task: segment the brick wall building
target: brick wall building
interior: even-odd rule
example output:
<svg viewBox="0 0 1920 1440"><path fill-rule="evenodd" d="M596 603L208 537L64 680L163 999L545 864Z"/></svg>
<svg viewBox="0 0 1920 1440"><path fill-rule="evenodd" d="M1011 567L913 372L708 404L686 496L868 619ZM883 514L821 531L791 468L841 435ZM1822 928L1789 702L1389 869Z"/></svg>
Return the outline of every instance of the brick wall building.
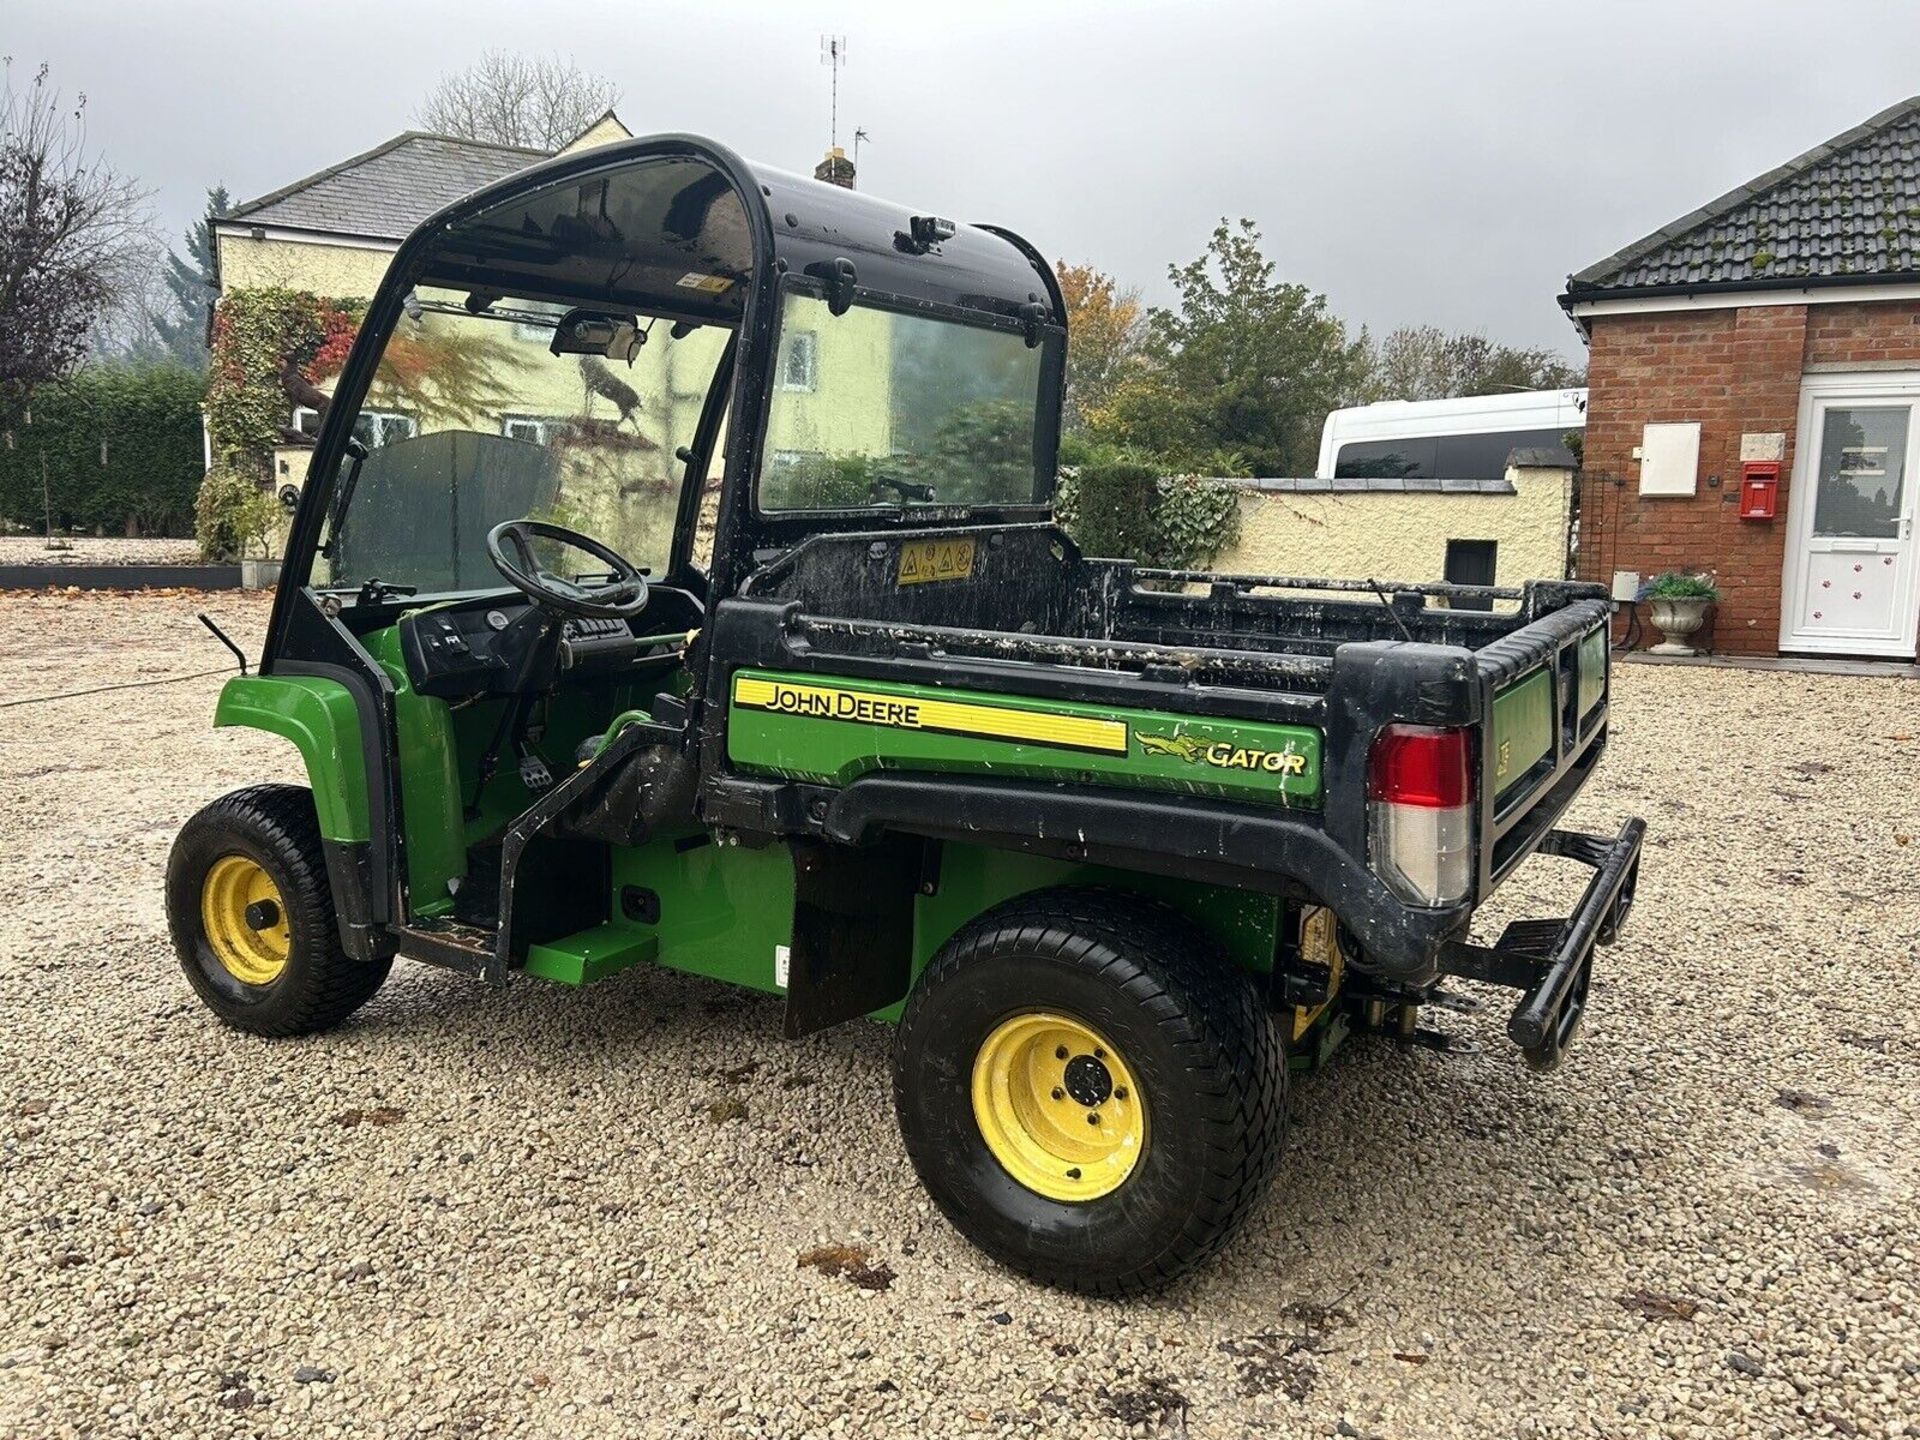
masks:
<svg viewBox="0 0 1920 1440"><path fill-rule="evenodd" d="M1920 160L1920 98L1894 107L1571 278L1561 302L1589 336L1589 395L1581 500L1579 573L1606 582L1625 571L1645 582L1668 570L1711 573L1722 592L1707 643L1724 654L1821 653L1913 658L1920 629L1920 561L1913 524L1920 491ZM1772 465L1779 471L1770 518L1763 494L1743 494L1743 475L1763 484Z"/></svg>

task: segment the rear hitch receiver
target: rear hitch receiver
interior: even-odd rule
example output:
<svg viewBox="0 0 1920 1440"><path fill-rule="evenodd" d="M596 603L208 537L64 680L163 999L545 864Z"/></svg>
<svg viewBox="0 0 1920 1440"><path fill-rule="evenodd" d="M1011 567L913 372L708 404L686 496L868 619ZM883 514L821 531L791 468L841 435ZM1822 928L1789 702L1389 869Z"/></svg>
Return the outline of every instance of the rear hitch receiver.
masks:
<svg viewBox="0 0 1920 1440"><path fill-rule="evenodd" d="M1550 832L1540 847L1541 853L1573 859L1596 871L1572 914L1566 918L1513 921L1491 948L1453 941L1442 950L1444 972L1524 991L1506 1029L1530 1067L1544 1072L1557 1066L1580 1029L1589 994L1595 949L1615 941L1632 908L1646 823L1635 816L1612 839L1559 830Z"/></svg>

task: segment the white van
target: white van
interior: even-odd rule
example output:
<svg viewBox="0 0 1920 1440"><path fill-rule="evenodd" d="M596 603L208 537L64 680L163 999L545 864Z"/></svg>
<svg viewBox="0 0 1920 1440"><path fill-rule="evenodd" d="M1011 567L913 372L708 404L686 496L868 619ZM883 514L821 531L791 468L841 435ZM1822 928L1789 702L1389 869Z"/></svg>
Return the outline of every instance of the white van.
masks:
<svg viewBox="0 0 1920 1440"><path fill-rule="evenodd" d="M1567 432L1584 430L1588 391L1576 389L1508 393L1421 402L1391 401L1336 410L1328 414L1323 431L1315 478L1394 478L1499 479L1504 475L1508 453L1517 448L1563 450Z"/></svg>

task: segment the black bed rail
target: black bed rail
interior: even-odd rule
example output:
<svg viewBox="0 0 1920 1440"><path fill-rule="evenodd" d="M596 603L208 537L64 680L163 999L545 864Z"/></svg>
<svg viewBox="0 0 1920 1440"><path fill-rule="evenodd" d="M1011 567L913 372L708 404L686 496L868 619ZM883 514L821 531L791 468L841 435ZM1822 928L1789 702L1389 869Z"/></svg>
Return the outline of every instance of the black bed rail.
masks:
<svg viewBox="0 0 1920 1440"><path fill-rule="evenodd" d="M1476 650L1474 659L1478 672L1497 687L1541 664L1553 663L1559 651L1577 642L1594 629L1608 624L1612 613L1611 601L1590 599L1578 601L1532 621Z"/></svg>
<svg viewBox="0 0 1920 1440"><path fill-rule="evenodd" d="M1414 594L1430 598L1524 601L1527 588L1473 585L1444 582L1421 582L1321 577L1298 577L1136 567L1131 571L1134 581L1222 586L1241 592L1259 589L1303 590L1379 595Z"/></svg>
<svg viewBox="0 0 1920 1440"><path fill-rule="evenodd" d="M1149 644L1140 642L1013 632L985 632L952 627L796 614L788 624L792 635L822 649L850 643L864 653L941 654L984 660L1013 660L1135 672L1172 683L1251 682L1291 689L1324 689L1332 677L1331 657Z"/></svg>

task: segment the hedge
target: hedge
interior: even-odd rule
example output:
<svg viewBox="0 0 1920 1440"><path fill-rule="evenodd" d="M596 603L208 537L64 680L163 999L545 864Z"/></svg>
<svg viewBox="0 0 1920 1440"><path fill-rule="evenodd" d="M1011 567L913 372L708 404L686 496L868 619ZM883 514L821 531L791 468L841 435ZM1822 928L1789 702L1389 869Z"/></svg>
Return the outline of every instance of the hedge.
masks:
<svg viewBox="0 0 1920 1440"><path fill-rule="evenodd" d="M148 365L116 363L85 367L63 383L36 391L24 415L0 436L0 529L41 531L45 523L42 457L56 529L134 535L191 536L195 493L205 469L200 407L205 390L204 376L188 367L167 363Z"/></svg>
<svg viewBox="0 0 1920 1440"><path fill-rule="evenodd" d="M1064 467L1055 493L1054 515L1087 555L1109 558L1130 558L1147 567L1179 569L1206 567L1238 538L1239 522L1237 492L1217 479L1171 473L1168 462L1127 453L1063 448L1063 457L1075 462Z"/></svg>

